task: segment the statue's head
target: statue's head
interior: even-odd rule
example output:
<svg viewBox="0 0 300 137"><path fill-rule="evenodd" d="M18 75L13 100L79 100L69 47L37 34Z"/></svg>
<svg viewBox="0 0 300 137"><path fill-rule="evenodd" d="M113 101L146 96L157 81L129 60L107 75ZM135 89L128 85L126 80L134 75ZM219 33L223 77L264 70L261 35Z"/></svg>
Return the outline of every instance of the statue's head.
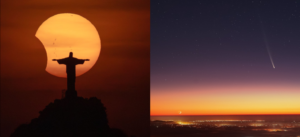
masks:
<svg viewBox="0 0 300 137"><path fill-rule="evenodd" d="M69 54L70 59L71 58L73 57L73 53L71 51Z"/></svg>

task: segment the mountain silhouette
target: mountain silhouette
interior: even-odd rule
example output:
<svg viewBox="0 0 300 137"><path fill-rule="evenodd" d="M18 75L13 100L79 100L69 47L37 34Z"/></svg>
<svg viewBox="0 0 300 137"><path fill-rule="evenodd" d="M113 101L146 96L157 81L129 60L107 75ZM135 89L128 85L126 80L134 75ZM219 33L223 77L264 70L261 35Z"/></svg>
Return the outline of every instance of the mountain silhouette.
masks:
<svg viewBox="0 0 300 137"><path fill-rule="evenodd" d="M118 129L113 129L109 127L107 118L106 109L100 100L95 97L92 97L88 99L84 99L83 97L78 97L75 89L76 69L76 65L82 64L86 61L89 61L89 59L78 59L73 57L73 53L71 51L68 57L61 59L53 59L53 61L56 61L60 64L66 65L67 81L67 89L63 95L62 99L56 99L54 103L50 103L45 109L39 112L40 113L39 117L34 119L28 124L24 124L19 126L11 136L12 137L128 137L122 130Z"/></svg>
<svg viewBox="0 0 300 137"><path fill-rule="evenodd" d="M109 127L106 113L106 109L100 100L95 97L92 97L88 99L84 99L83 97L74 97L72 98L55 99L54 103L47 105L45 109L39 112L40 114L38 118L32 119L29 124L23 124L19 126L11 136L12 137L128 137L122 130L118 129L114 129Z"/></svg>

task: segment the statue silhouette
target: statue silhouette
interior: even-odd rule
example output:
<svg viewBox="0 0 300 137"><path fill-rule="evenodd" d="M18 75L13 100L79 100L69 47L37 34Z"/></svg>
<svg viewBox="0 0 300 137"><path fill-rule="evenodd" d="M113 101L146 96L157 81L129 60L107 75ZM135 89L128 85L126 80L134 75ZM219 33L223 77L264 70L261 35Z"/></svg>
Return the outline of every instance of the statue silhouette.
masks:
<svg viewBox="0 0 300 137"><path fill-rule="evenodd" d="M76 65L81 64L82 64L86 61L89 61L89 59L78 59L73 57L73 53L71 51L69 54L69 57L61 59L53 59L53 61L57 61L60 64L64 64L66 65L67 81L67 89L65 97L68 98L77 97L77 93L75 89L76 70Z"/></svg>
<svg viewBox="0 0 300 137"><path fill-rule="evenodd" d="M61 59L53 59L53 61L56 61L60 64L66 64L67 82L68 87L66 91L65 98L55 100L48 105L43 110L39 112L41 114L36 118L32 119L30 123L19 125L21 126L17 127L10 137L128 137L125 132L119 129L109 127L107 118L106 109L100 99L94 97L88 98L78 97L75 88L76 69L76 65L85 63L83 61L89 61L89 59L78 59L73 57L73 53L71 51L69 57Z"/></svg>

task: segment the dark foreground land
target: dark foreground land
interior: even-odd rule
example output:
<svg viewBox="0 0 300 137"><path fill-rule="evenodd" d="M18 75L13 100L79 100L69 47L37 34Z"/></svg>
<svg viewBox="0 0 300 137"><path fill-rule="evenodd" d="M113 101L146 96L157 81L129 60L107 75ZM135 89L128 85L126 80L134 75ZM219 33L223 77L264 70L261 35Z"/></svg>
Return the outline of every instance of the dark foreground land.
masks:
<svg viewBox="0 0 300 137"><path fill-rule="evenodd" d="M151 137L300 137L300 126L299 122L283 122L267 121L269 122L264 121L254 122L255 121L239 122L236 121L232 122L227 121L203 122L185 122L163 121L158 120L154 121L151 121L151 127L150 125L151 133Z"/></svg>
<svg viewBox="0 0 300 137"><path fill-rule="evenodd" d="M73 97L71 98L57 99L52 103L49 104L44 110L40 111L39 117L34 119L28 124L23 124L19 126L11 136L12 137L128 137L122 130L109 127L106 113L106 109L102 103L101 100L94 97L87 99L80 97Z"/></svg>
<svg viewBox="0 0 300 137"><path fill-rule="evenodd" d="M207 128L201 129L185 127L180 127L175 128L167 127L162 127L158 128L153 126L151 126L151 137L202 137L300 137L300 128L287 131L276 131L272 132L263 130L256 130L256 131L251 128L246 129L230 127L228 128Z"/></svg>

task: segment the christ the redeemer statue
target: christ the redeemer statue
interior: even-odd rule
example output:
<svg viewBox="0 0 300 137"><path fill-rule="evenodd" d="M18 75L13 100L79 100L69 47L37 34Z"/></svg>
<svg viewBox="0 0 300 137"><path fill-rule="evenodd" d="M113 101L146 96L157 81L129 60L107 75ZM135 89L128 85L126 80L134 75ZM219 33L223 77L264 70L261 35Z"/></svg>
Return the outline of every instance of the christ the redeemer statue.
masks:
<svg viewBox="0 0 300 137"><path fill-rule="evenodd" d="M69 57L61 59L53 59L53 61L57 61L60 64L64 64L66 65L67 81L67 89L65 97L67 98L76 97L77 97L77 93L75 89L76 70L76 65L81 64L82 64L86 61L89 61L89 59L78 59L73 57L73 53L71 52L70 51Z"/></svg>

